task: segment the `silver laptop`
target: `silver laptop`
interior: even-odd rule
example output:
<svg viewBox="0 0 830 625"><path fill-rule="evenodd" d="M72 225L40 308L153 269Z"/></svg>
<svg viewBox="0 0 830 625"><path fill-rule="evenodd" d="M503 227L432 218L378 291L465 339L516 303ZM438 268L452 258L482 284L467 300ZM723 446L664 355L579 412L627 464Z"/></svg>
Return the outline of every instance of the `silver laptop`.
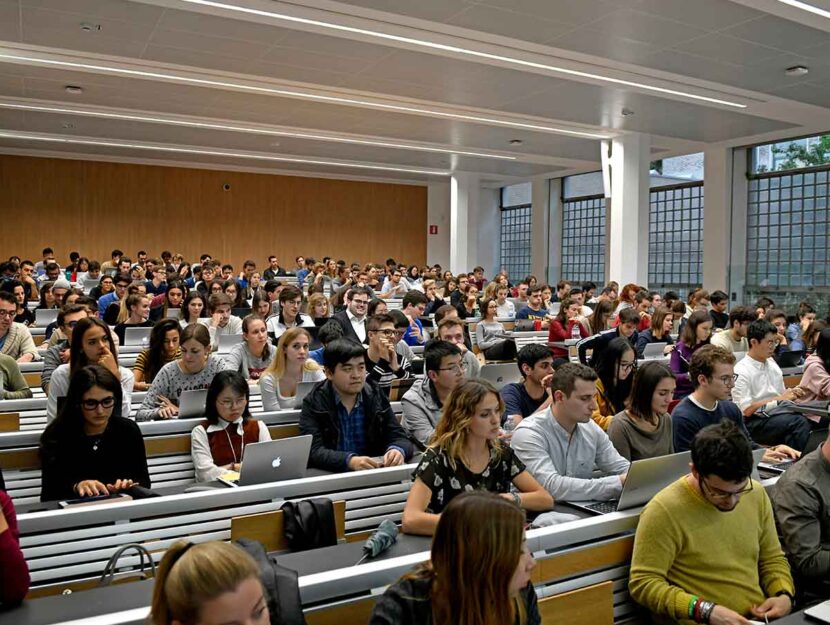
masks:
<svg viewBox="0 0 830 625"><path fill-rule="evenodd" d="M665 342L658 342L656 343L650 343L645 346L643 354L643 360L665 359L664 349L668 344Z"/></svg>
<svg viewBox="0 0 830 625"><path fill-rule="evenodd" d="M599 502L567 502L569 505L592 514L599 515L644 506L652 497L690 471L691 451L684 451L679 453L634 461L630 466L619 500Z"/></svg>
<svg viewBox="0 0 830 625"><path fill-rule="evenodd" d="M239 480L219 479L224 483L231 486L247 486L300 478L305 477L312 439L311 435L299 436L249 444L245 446Z"/></svg>
<svg viewBox="0 0 830 625"><path fill-rule="evenodd" d="M509 363L500 363L486 364L481 367L479 375L480 378L488 381L499 390L507 384L521 381L521 375L515 362Z"/></svg>
<svg viewBox="0 0 830 625"><path fill-rule="evenodd" d="M826 601L806 609L804 615L817 621L830 624L830 601Z"/></svg>
<svg viewBox="0 0 830 625"><path fill-rule="evenodd" d="M229 353L232 347L243 342L243 334L221 334L218 338L218 353L223 354Z"/></svg>
<svg viewBox="0 0 830 625"><path fill-rule="evenodd" d="M179 308L168 308L166 316L166 318L175 319L180 319L181 315L181 309Z"/></svg>
<svg viewBox="0 0 830 625"><path fill-rule="evenodd" d="M201 390L191 390L183 391L179 398L179 418L198 418L204 415L206 403L207 389Z"/></svg>
<svg viewBox="0 0 830 625"><path fill-rule="evenodd" d="M135 328L127 327L125 330L125 346L141 346L143 347L148 345L152 327L139 327Z"/></svg>
<svg viewBox="0 0 830 625"><path fill-rule="evenodd" d="M300 382L297 386L295 395L293 399L292 406L295 409L301 409L304 398L307 396L317 383L318 382Z"/></svg>
<svg viewBox="0 0 830 625"><path fill-rule="evenodd" d="M811 432L805 447L802 452L802 458L816 449L827 439L828 433L828 429L819 429ZM758 468L777 473L783 473L798 460L793 459L789 459L777 463L759 462Z"/></svg>
<svg viewBox="0 0 830 625"><path fill-rule="evenodd" d="M45 327L56 321L59 311L58 309L35 309L35 326L40 327Z"/></svg>
<svg viewBox="0 0 830 625"><path fill-rule="evenodd" d="M94 288L100 284L100 278L84 278L82 286L84 293L88 295L91 291Z"/></svg>

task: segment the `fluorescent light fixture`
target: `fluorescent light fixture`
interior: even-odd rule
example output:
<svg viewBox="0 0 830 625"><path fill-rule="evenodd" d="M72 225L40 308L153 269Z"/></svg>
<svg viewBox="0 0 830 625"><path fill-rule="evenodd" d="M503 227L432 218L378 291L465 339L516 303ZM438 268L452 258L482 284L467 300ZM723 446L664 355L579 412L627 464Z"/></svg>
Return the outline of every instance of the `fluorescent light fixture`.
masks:
<svg viewBox="0 0 830 625"><path fill-rule="evenodd" d="M99 64L66 61L16 54L0 53L0 59L81 70L86 70L110 74L162 80L198 86L226 88L270 95L281 96L339 104L353 105L397 112L409 113L494 125L595 139L604 139L611 138L609 134L574 130L539 124L507 120L471 114L454 113L420 107L382 103L351 97L329 96L273 87L264 87L235 82L190 77L175 74L113 67Z"/></svg>
<svg viewBox="0 0 830 625"><path fill-rule="evenodd" d="M830 18L830 11L823 9L799 0L778 0L779 2L814 14L826 18Z"/></svg>
<svg viewBox="0 0 830 625"><path fill-rule="evenodd" d="M369 164L351 163L325 159L305 158L238 152L223 150L153 145L140 143L103 140L50 135L40 135L28 133L0 131L0 138L57 143L144 150L210 156L215 156L246 159L319 165L357 169L364 169L395 172L412 173L426 175L450 176L452 172L441 170L399 167L376 164Z"/></svg>
<svg viewBox="0 0 830 625"><path fill-rule="evenodd" d="M502 62L571 76L591 79L619 85L638 88L648 91L737 108L747 108L746 104L647 84L558 66L535 62L515 57L489 53L415 38L407 37L313 19L305 18L269 11L248 8L211 0L179 0L182 2L240 12L278 20L292 22L345 32L437 50L445 51L457 54ZM805 4L794 0L778 0L793 4Z"/></svg>
<svg viewBox="0 0 830 625"><path fill-rule="evenodd" d="M164 124L196 128L295 138L399 149L514 161L517 157L505 155L491 154L460 149L441 148L383 141L368 140L294 131L286 131L179 119L132 113L117 113L92 110L65 108L54 106L0 102L0 108L29 111L66 114L101 118Z"/></svg>

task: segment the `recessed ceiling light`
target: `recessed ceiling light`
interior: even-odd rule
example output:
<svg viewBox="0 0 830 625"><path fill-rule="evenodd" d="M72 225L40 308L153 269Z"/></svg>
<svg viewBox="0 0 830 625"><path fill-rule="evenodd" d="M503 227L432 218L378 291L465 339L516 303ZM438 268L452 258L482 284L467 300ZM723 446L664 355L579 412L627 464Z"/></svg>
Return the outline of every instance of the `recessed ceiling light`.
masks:
<svg viewBox="0 0 830 625"><path fill-rule="evenodd" d="M96 32L101 30L101 24L95 24L87 22L81 22L80 25L81 30L85 32Z"/></svg>
<svg viewBox="0 0 830 625"><path fill-rule="evenodd" d="M70 122L62 122L61 125L62 128L67 129L71 129L75 128L75 124L74 124Z"/></svg>
<svg viewBox="0 0 830 625"><path fill-rule="evenodd" d="M785 70L785 75L795 77L807 75L809 72L809 68L805 66L801 65L790 67Z"/></svg>
<svg viewBox="0 0 830 625"><path fill-rule="evenodd" d="M73 85L69 85L65 86L65 91L70 94L77 95L82 94L83 92L83 88L79 86Z"/></svg>
<svg viewBox="0 0 830 625"><path fill-rule="evenodd" d="M779 2L826 18L830 18L830 11L823 9L799 0L778 0Z"/></svg>
<svg viewBox="0 0 830 625"><path fill-rule="evenodd" d="M119 148L209 156L306 164L348 168L410 173L440 176L450 176L452 172L444 170L390 166L381 164L363 163L354 163L325 159L282 156L250 152L237 152L225 150L206 148L167 146L143 143L117 141L58 135L48 135L22 132L0 131L0 138L68 144Z"/></svg>
<svg viewBox="0 0 830 625"><path fill-rule="evenodd" d="M280 147L280 142L273 142L269 145L272 147Z"/></svg>
<svg viewBox="0 0 830 625"><path fill-rule="evenodd" d="M746 104L643 83L537 62L519 58L496 54L410 37L406 37L367 29L348 26L340 24L268 11L238 6L212 0L179 0L186 3L201 5L302 24L355 34L463 55L497 61L577 77L587 78L613 84L639 88L644 90L738 108L747 108Z"/></svg>
<svg viewBox="0 0 830 625"><path fill-rule="evenodd" d="M632 110L628 108L623 108L621 112L621 115L625 117L632 116L636 113Z"/></svg>
<svg viewBox="0 0 830 625"><path fill-rule="evenodd" d="M523 141L520 139L512 139L508 142L512 145L518 146L523 144Z"/></svg>

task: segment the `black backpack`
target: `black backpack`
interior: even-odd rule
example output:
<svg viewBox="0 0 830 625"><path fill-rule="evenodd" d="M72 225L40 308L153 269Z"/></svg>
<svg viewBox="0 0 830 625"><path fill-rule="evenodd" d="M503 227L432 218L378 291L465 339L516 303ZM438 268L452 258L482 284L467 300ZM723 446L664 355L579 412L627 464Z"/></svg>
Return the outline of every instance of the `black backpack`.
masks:
<svg viewBox="0 0 830 625"><path fill-rule="evenodd" d="M291 551L301 551L336 545L337 539L333 503L329 498L315 498L295 501L287 501L280 507L284 514L284 535Z"/></svg>
<svg viewBox="0 0 830 625"><path fill-rule="evenodd" d="M299 592L297 572L280 565L273 556L269 556L260 542L240 537L235 543L253 557L258 566L268 605L271 625L306 625Z"/></svg>

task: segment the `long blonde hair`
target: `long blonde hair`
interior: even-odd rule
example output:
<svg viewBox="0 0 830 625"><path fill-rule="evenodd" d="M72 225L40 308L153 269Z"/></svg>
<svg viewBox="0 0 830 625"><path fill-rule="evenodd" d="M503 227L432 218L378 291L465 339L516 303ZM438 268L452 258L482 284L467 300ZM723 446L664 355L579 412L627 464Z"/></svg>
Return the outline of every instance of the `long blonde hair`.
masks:
<svg viewBox="0 0 830 625"><path fill-rule="evenodd" d="M170 547L161 560L155 580L151 609L148 621L153 625L169 625L175 620L187 625L198 622L204 603L238 587L240 583L254 577L259 583L259 569L254 559L239 547L230 543L215 541L198 544L193 544L179 540Z"/></svg>
<svg viewBox="0 0 830 625"><path fill-rule="evenodd" d="M277 346L276 354L268 367L262 375L259 382L268 374L275 380L279 380L284 376L286 368L287 353L287 346L301 335L305 335L310 343L311 338L308 332L302 327L293 327L286 330L280 337ZM320 370L320 366L309 357L303 365L303 372L311 372Z"/></svg>
<svg viewBox="0 0 830 625"><path fill-rule="evenodd" d="M504 404L498 392L490 382L482 379L473 379L462 382L451 392L443 409L441 417L430 442L430 447L437 451L445 452L453 469L456 470L456 461L462 460L470 424L480 403L485 399L488 394L492 394L497 398L499 414L504 411ZM495 448L500 452L503 448L501 441L488 441L488 447Z"/></svg>

